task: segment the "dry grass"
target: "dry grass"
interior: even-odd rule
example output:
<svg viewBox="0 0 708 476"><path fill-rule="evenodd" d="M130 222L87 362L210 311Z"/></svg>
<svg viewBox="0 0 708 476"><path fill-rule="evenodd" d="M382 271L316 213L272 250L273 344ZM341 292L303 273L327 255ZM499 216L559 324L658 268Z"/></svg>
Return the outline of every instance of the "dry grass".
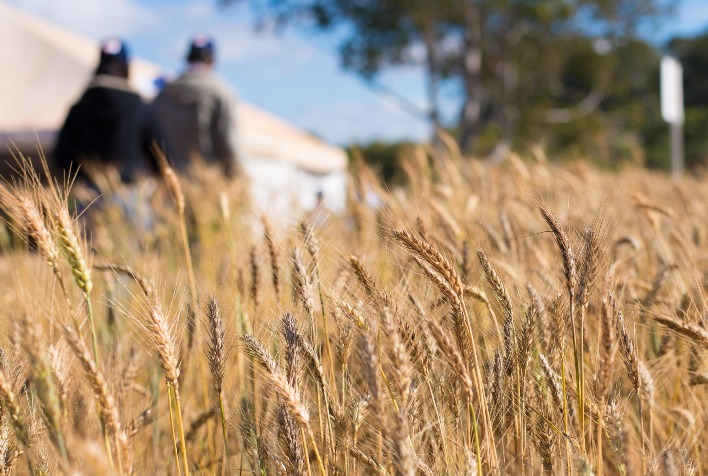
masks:
<svg viewBox="0 0 708 476"><path fill-rule="evenodd" d="M708 425L708 295L705 290L708 265L708 186L695 177L676 181L638 169L609 175L580 164L556 166L513 159L495 166L460 158L460 153L416 150L403 159L412 188L386 191L360 161L353 168L348 212L343 216L264 217L243 198L243 183L229 184L208 168L198 169L189 181L165 167L166 184L143 204L153 219L150 228L140 225L117 204L134 192L115 185L79 220L69 212L73 201L58 184L43 190L35 173L20 165L25 177L0 189L9 235L22 239L7 242L0 263L4 286L0 301L0 474L428 474L706 474ZM375 191L382 205L373 209L363 198Z"/></svg>

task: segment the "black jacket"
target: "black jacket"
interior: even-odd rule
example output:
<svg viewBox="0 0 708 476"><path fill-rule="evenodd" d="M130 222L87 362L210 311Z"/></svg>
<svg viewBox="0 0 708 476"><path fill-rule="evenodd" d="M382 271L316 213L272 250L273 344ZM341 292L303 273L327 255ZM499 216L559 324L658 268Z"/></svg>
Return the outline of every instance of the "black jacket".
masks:
<svg viewBox="0 0 708 476"><path fill-rule="evenodd" d="M160 126L150 108L145 104L137 93L130 89L126 80L114 76L96 75L81 98L70 110L58 138L54 153L55 166L63 170L76 170L77 166L89 162L113 165L119 172L122 180L128 182L135 180L139 176L159 171L157 159L152 149L155 144L165 150L166 141Z"/></svg>

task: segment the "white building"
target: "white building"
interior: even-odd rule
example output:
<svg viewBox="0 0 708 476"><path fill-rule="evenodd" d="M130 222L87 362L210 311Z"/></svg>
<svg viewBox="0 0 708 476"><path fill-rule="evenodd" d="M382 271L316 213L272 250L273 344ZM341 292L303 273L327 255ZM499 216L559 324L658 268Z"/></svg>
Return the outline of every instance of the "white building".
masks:
<svg viewBox="0 0 708 476"><path fill-rule="evenodd" d="M0 157L14 144L24 153L36 155L38 140L46 154L50 156L56 136L71 105L77 101L88 83L97 64L99 48L97 42L57 26L9 5L0 2L0 106ZM318 194L322 194L329 209L336 212L343 210L346 196L346 154L341 148L335 147L248 103L240 101L238 122L244 169L251 179L253 199L261 210L279 213L297 208L310 209L315 205ZM154 80L163 74L162 67L134 57L131 64L131 83L147 100L156 93Z"/></svg>

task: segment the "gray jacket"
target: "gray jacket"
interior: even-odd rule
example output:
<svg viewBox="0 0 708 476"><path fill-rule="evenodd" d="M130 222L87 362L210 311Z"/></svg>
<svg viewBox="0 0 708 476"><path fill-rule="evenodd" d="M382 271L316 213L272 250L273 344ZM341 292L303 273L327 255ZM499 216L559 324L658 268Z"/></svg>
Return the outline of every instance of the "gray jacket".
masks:
<svg viewBox="0 0 708 476"><path fill-rule="evenodd" d="M154 100L152 106L169 139L171 158L176 169L185 172L195 154L209 163L220 163L228 176L233 176L237 170L238 152L236 134L236 102L235 97L229 86L210 71L190 71L184 73L178 78L165 86L161 93Z"/></svg>

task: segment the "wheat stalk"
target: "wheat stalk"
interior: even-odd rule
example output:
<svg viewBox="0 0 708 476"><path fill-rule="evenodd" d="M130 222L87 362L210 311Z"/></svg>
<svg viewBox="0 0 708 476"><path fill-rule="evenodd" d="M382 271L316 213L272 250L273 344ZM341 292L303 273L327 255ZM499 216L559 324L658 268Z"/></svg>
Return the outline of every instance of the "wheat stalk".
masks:
<svg viewBox="0 0 708 476"><path fill-rule="evenodd" d="M178 219L189 279L191 303L193 309L198 309L198 298L196 280L192 256L189 244L186 222L185 209L186 207L185 198L181 183L177 174L170 164L163 151L158 147L153 147L153 151L158 160L159 165L169 193L177 209L178 215Z"/></svg>

